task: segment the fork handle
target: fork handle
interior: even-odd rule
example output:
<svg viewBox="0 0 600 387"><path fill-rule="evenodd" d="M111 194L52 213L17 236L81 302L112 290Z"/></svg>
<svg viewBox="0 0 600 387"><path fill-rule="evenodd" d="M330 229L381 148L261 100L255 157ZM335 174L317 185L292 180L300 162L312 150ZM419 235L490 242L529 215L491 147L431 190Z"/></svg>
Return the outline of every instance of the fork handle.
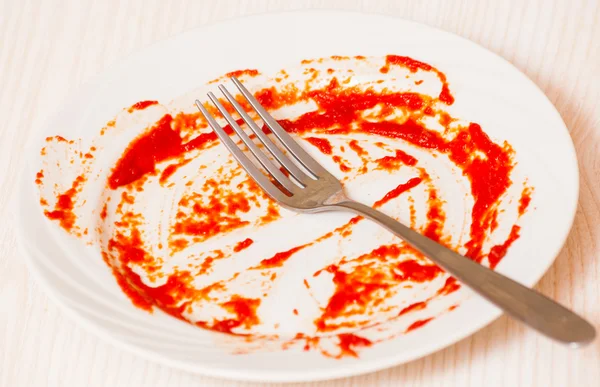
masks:
<svg viewBox="0 0 600 387"><path fill-rule="evenodd" d="M532 289L526 287L451 250L413 230L390 217L366 205L352 201L342 201L334 205L334 207L348 210L374 221L399 237L480 295L500 308L508 314L548 337L563 343L578 346L591 342L595 337L595 329L590 323L559 304Z"/></svg>

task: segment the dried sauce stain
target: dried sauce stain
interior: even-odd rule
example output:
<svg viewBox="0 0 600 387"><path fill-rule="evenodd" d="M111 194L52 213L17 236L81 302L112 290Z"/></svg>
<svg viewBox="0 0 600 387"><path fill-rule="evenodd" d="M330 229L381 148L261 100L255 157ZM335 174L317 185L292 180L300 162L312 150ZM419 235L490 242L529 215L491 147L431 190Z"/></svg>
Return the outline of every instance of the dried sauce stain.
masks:
<svg viewBox="0 0 600 387"><path fill-rule="evenodd" d="M357 133L377 139L382 137L397 140L448 158L470 182L473 203L468 243L450 248L466 248L468 257L479 262L486 258L494 268L520 234L520 226L514 225L505 241L494 246L486 254L482 246L497 225L499 201L511 184L510 174L514 165L511 145L494 143L476 122L456 127L457 120L441 109L454 102L445 74L429 64L404 56L388 55L380 72L387 73L396 65L413 73L430 72L435 74L443 86L436 97L410 92L379 91L348 85L334 77L324 86L315 88L318 71L308 67L309 81L302 90L291 84L254 91L256 98L270 111L301 103L310 103L317 108L296 117L278 121L285 130L302 138L334 161L341 171L352 176L366 173L373 168L393 172L405 166L421 170L420 175L398 185L373 204L380 207L420 184L426 184L426 221L419 229L424 235L448 245L450 238L444 234L445 215L441 193L436 190L424 169L417 167L419 160L402 150L389 148L384 142L374 141L374 145L389 154L374 160L356 139L348 138L346 145L361 159L362 167L355 168L335 152L328 135L344 136ZM230 334L243 335L261 322L257 312L262 299L233 294L225 301L212 295L226 291L228 281L235 279L239 274L199 289L194 286L194 278L209 273L215 262L247 248L255 242L249 237L224 249L208 252L194 272L175 270L168 276L159 272L164 258L153 256L140 229L145 220L142 214L132 212L130 207L152 176L157 176L162 188L169 189L168 179L181 167L206 150L218 144L217 138L199 113L180 113L173 115L167 113L130 143L110 172L106 185L111 190L124 189L114 212L116 229L101 253L118 283L134 305L149 311L155 306L180 319L192 322L200 327ZM334 286L333 292L314 321L319 332L334 332L340 328L360 328L368 322L354 321L352 317L367 316L386 307L384 301L400 287L429 282L443 275L441 268L430 264L416 251L402 244L378 246L368 253L353 257L345 257L315 273L314 277L328 273ZM281 216L278 206L250 179L243 180L234 187L233 178L244 172L238 168L228 175L221 169L196 190L191 179L178 201L168 237L169 254L180 252L194 244L248 226L261 226L278 220ZM276 253L251 268L274 281L278 270L297 252L335 235L347 238L363 217L358 217L308 243ZM86 177L80 175L68 190L57 195L54 209L44 214L75 235L77 196ZM357 356L357 349L374 344L369 339L349 333L335 335L340 352L329 357ZM192 321L189 315L195 302L212 302L222 308L228 318L211 321ZM433 297L447 295L459 289L460 284L450 276ZM529 208L533 188L525 186L518 205L520 216ZM428 129L422 120L426 116L435 117L447 131L441 132ZM427 300L422 300L397 311L398 316L427 308ZM296 339L306 341L306 349L318 348L320 338L300 335ZM417 227L414 199L408 196L411 228ZM131 112L155 105L157 101L141 101L127 109ZM240 70L224 75L253 77L259 74L257 70ZM430 322L431 317L411 323L406 333ZM47 143L75 143L60 136L46 138ZM163 285L147 286L136 271L145 271L151 282ZM105 201L99 216L104 222L108 216L108 205ZM43 187L44 171L38 171L35 182ZM93 159L93 148L80 155L85 159ZM289 77L283 69L279 74L279 82ZM324 62L320 59L303 61L304 64ZM102 130L101 135L116 122L111 121ZM252 209L257 211L257 217L247 218ZM213 107L208 107L211 113L221 117ZM305 289L310 290L308 280L303 279ZM40 204L48 206L47 200L40 197ZM331 58L338 61L349 59L341 56ZM225 132L232 134L231 127L225 126ZM239 101L248 109L246 101Z"/></svg>
<svg viewBox="0 0 600 387"><path fill-rule="evenodd" d="M406 56L388 55L386 58L386 63L385 68L389 68L390 65L396 65L408 68L412 72L417 72L418 70L433 71L442 83L442 89L439 95L439 100L448 105L453 104L455 98L451 95L445 74L434 67L426 63L418 61Z"/></svg>
<svg viewBox="0 0 600 387"><path fill-rule="evenodd" d="M348 172L352 169L351 168L347 166L347 161L343 160L340 156L336 155L332 157L332 159L337 165L338 163L339 169L343 172Z"/></svg>
<svg viewBox="0 0 600 387"><path fill-rule="evenodd" d="M414 229L416 228L416 210L414 200L412 196L409 196L408 199L409 203L410 223L410 227Z"/></svg>
<svg viewBox="0 0 600 387"><path fill-rule="evenodd" d="M42 184L42 180L44 177L44 175L43 170L40 170L40 171L36 173L36 177L35 182L37 185L41 185Z"/></svg>
<svg viewBox="0 0 600 387"><path fill-rule="evenodd" d="M227 188L226 182L208 178L200 189L203 193L195 192L184 196L179 200L176 218L171 230L173 236L184 235L193 237L195 242L200 242L219 234L229 232L252 224L247 220L243 220L240 216L257 207L260 199L267 200L263 192L252 192L254 183L247 179L238 186L235 192ZM275 207L269 206L265 209L261 207L260 223L264 224L276 220L279 214Z"/></svg>
<svg viewBox="0 0 600 387"><path fill-rule="evenodd" d="M134 140L125 151L123 155L117 163L108 179L109 188L114 189L127 185L137 180L146 174L153 173L157 163L166 159L177 156L181 153L181 139L179 135L171 129L172 116L165 115L146 133Z"/></svg>
<svg viewBox="0 0 600 387"><path fill-rule="evenodd" d="M520 234L520 227L517 225L513 225L513 226L507 240L504 243L493 246L490 250L488 256L488 260L491 268L493 269L507 253L509 247L519 238Z"/></svg>
<svg viewBox="0 0 600 387"><path fill-rule="evenodd" d="M525 186L523 189L521 196L519 200L519 205L518 210L519 216L522 216L527 210L531 201L531 196L533 191L533 187Z"/></svg>
<svg viewBox="0 0 600 387"><path fill-rule="evenodd" d="M494 218L493 210L502 194L506 191L511 182L509 176L513 166L512 157L513 151L507 143L501 146L491 141L478 124L472 123L460 131L454 139L446 140L438 133L428 129L418 121L420 112L403 122L387 121L372 122L361 119L360 112L373 107L380 103L408 108L409 111L417 111L423 107L424 97L414 93L396 93L388 92L376 93L371 90L364 91L357 88L342 88L335 78L324 89L310 91L306 93L319 107L316 111L306 113L293 120L281 120L280 124L288 131L294 133L317 132L331 133L331 128L346 131L351 122L358 127L353 132L359 132L404 140L419 147L438 151L447 154L450 160L463 171L470 181L472 194L475 200L467 255L478 262L484 258L481 252L482 246ZM420 62L404 60L406 66L412 69L431 69Z"/></svg>
<svg viewBox="0 0 600 387"><path fill-rule="evenodd" d="M428 197L429 208L427 212L427 223L422 234L429 238L441 243L443 226L446 218L445 213L443 210L441 201L435 188L430 187Z"/></svg>
<svg viewBox="0 0 600 387"><path fill-rule="evenodd" d="M51 142L61 142L66 143L71 145L75 143L74 142L73 140L68 140L61 136L57 135L55 136L46 137L45 141L50 143Z"/></svg>
<svg viewBox="0 0 600 387"><path fill-rule="evenodd" d="M180 133L172 128L173 117L167 113L145 133L134 140L127 148L113 169L108 179L108 185L113 190L130 184L145 176L154 174L156 170L156 163L175 158L195 149L203 149L209 144L214 142L217 138L214 132L200 134L190 141L183 143Z"/></svg>
<svg viewBox="0 0 600 387"><path fill-rule="evenodd" d="M374 203L374 207L379 207L383 205L391 200L396 198L405 192L419 185L422 181L422 177L415 177L406 182L399 185L395 188L386 194L383 198L379 200Z"/></svg>
<svg viewBox="0 0 600 387"><path fill-rule="evenodd" d="M340 354L336 357L340 358L344 356L358 357L356 350L356 347L367 347L372 345L371 341L367 339L353 334L348 333L346 334L338 334L339 340Z"/></svg>
<svg viewBox="0 0 600 387"><path fill-rule="evenodd" d="M412 260L394 262L401 254L413 251L409 247L396 245L381 246L366 254L345 262L346 264L353 262L350 272L343 271L338 265L331 265L324 269L333 275L334 291L322 313L315 321L316 328L322 332L332 331L343 327L360 327L357 323L347 319L338 323L340 317L349 317L355 315L363 315L369 310L379 305L392 288L405 281L418 282L427 282L432 280L443 272L440 268L434 265L428 265ZM370 264L373 260L378 262L377 267ZM314 274L319 275L320 271Z"/></svg>
<svg viewBox="0 0 600 387"><path fill-rule="evenodd" d="M158 101L148 100L144 101L141 101L134 104L129 108L128 107L128 112L131 113L137 110L143 110L150 106L158 104Z"/></svg>
<svg viewBox="0 0 600 387"><path fill-rule="evenodd" d="M186 304L183 300L190 298L194 291L190 284L193 280L192 275L187 271L178 272L170 275L164 284L156 287L147 286L131 266L142 266L146 263L153 263L153 258L144 249L141 233L134 227L129 236L118 234L108 242L105 261L111 257L117 261L112 266L114 274L121 288L132 300L135 305L150 311L155 304L166 312L180 319L184 319L183 314Z"/></svg>
<svg viewBox="0 0 600 387"><path fill-rule="evenodd" d="M298 246L283 252L279 252L274 255L270 258L264 259L260 262L259 266L254 267L251 269L266 269L270 268L281 267L292 255L301 250L309 246L311 244L307 244Z"/></svg>
<svg viewBox="0 0 600 387"><path fill-rule="evenodd" d="M402 309L398 314L400 316L410 312L425 309L428 303L424 302L418 302L410 305Z"/></svg>
<svg viewBox="0 0 600 387"><path fill-rule="evenodd" d="M163 186L169 178L181 167L186 165L187 164L192 160L190 159L183 159L182 161L172 164L166 167L162 172L160 176L159 181Z"/></svg>
<svg viewBox="0 0 600 387"><path fill-rule="evenodd" d="M401 165L414 166L417 164L418 160L415 158L400 150L396 150L394 156L386 156L382 158L375 160L378 165L378 169L381 169L389 171L394 171L398 169Z"/></svg>
<svg viewBox="0 0 600 387"><path fill-rule="evenodd" d="M407 333L412 331L425 325L430 322L433 318L426 318L428 319L419 320L413 323L407 328L405 332Z"/></svg>
<svg viewBox="0 0 600 387"><path fill-rule="evenodd" d="M204 275L205 274L209 272L212 268L215 262L215 261L223 259L227 257L223 251L221 250L216 250L212 252L210 256L206 257L202 262L197 272L196 271L196 276Z"/></svg>
<svg viewBox="0 0 600 387"><path fill-rule="evenodd" d="M240 77L244 75L246 76L253 77L259 75L259 71L255 69L246 69L244 70L238 70L226 73L225 76L229 78L234 77Z"/></svg>
<svg viewBox="0 0 600 387"><path fill-rule="evenodd" d="M73 231L77 216L74 211L76 196L80 192L82 184L86 181L84 176L80 174L73 182L71 188L57 196L55 205L53 211L44 210L44 215L49 219L58 221L60 226L66 231L69 232Z"/></svg>
<svg viewBox="0 0 600 387"><path fill-rule="evenodd" d="M210 325L205 327L224 333L235 334L231 329L242 327L246 329L250 329L255 325L259 324L260 320L257 314L257 309L260 305L262 299L255 299L245 298L235 294L229 301L221 304L223 308L235 316L235 317L222 320L217 320Z"/></svg>
<svg viewBox="0 0 600 387"><path fill-rule="evenodd" d="M356 152L357 155L359 156L363 156L367 154L367 153L359 144L357 140L350 140L348 144L350 148L351 149Z"/></svg>
<svg viewBox="0 0 600 387"><path fill-rule="evenodd" d="M105 220L107 217L107 212L108 204L106 203L104 203L100 214L100 218L103 220Z"/></svg>
<svg viewBox="0 0 600 387"><path fill-rule="evenodd" d="M246 239L237 243L234 248L234 252L239 252L247 248L255 242L250 238L246 238Z"/></svg>
<svg viewBox="0 0 600 387"><path fill-rule="evenodd" d="M442 288L440 288L437 292L438 295L447 295L456 291L461 287L460 283L453 277L449 277L446 281Z"/></svg>
<svg viewBox="0 0 600 387"><path fill-rule="evenodd" d="M321 138L313 137L308 137L304 139L321 151L322 153L327 155L331 155L332 153L333 148L329 140Z"/></svg>

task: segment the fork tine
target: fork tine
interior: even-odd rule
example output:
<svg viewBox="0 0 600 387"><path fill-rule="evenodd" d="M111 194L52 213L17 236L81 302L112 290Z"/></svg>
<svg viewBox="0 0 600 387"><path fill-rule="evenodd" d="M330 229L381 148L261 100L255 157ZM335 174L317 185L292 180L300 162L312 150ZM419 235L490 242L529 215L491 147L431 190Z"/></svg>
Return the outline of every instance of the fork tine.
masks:
<svg viewBox="0 0 600 387"><path fill-rule="evenodd" d="M195 102L198 108L218 137L232 155L244 169L265 192L275 200L280 201L285 199L286 195L271 182L252 162L225 132L212 116L201 103L198 99Z"/></svg>
<svg viewBox="0 0 600 387"><path fill-rule="evenodd" d="M275 158L291 175L303 185L306 185L308 176L292 161L288 158L262 130L239 104L235 99L223 85L219 85L219 88L226 98L249 127Z"/></svg>
<svg viewBox="0 0 600 387"><path fill-rule="evenodd" d="M237 78L231 77L232 81L244 96L273 133L285 147L296 159L300 163L317 178L330 175L328 171L326 170L305 151L296 142L278 123L262 106Z"/></svg>
<svg viewBox="0 0 600 387"><path fill-rule="evenodd" d="M207 95L220 112L228 123L259 162L271 175L279 183L290 192L294 192L298 189L293 182L281 172L277 166L272 162L267 157L254 143L225 108L218 100L216 96L211 91Z"/></svg>

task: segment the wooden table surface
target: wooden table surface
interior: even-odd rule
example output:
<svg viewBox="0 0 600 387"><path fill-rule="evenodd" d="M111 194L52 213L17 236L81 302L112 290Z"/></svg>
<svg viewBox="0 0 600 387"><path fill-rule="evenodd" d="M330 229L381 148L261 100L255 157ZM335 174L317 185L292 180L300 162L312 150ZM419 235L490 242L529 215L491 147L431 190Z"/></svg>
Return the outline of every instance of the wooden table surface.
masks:
<svg viewBox="0 0 600 387"><path fill-rule="evenodd" d="M535 1L447 1L341 0L337 1L219 0L191 0L183 1L135 0L0 0L0 166L0 386L247 386L251 384L212 379L172 369L149 362L104 342L83 330L60 311L33 281L17 248L11 217L13 190L24 156L22 150L27 140L64 99L90 78L135 50L188 29L225 19L260 12L307 8L336 8L388 14L425 23L466 37L501 55L527 74L546 94L559 111L570 130L578 153L581 172L581 193L575 224L564 249L536 288L578 312L598 326L600 322L600 32L600 1L571 0ZM476 334L446 349L419 360L374 374L309 385L316 386L566 386L600 386L600 340L582 350L571 350L555 344L503 316Z"/></svg>

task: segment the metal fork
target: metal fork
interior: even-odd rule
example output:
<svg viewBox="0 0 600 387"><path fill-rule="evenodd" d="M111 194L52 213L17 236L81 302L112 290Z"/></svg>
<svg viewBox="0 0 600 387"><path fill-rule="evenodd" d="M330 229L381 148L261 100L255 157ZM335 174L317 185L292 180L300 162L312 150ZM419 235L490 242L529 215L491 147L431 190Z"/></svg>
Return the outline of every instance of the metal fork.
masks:
<svg viewBox="0 0 600 387"><path fill-rule="evenodd" d="M207 95L240 139L262 166L279 185L274 184L242 151L200 102L196 100L197 106L219 138L244 169L269 196L284 207L299 212L311 213L336 210L352 212L372 220L402 239L460 281L510 315L550 338L572 346L580 346L591 342L595 337L595 330L592 325L574 313L548 298L435 242L388 216L370 207L352 200L345 195L342 184L330 173L311 157L277 122L242 84L233 76L232 81L280 143L284 146L294 160L306 169L301 168L285 154L278 147L260 128L222 84L219 88L231 105L278 163L289 173L290 178L264 154L227 111L211 91Z"/></svg>

